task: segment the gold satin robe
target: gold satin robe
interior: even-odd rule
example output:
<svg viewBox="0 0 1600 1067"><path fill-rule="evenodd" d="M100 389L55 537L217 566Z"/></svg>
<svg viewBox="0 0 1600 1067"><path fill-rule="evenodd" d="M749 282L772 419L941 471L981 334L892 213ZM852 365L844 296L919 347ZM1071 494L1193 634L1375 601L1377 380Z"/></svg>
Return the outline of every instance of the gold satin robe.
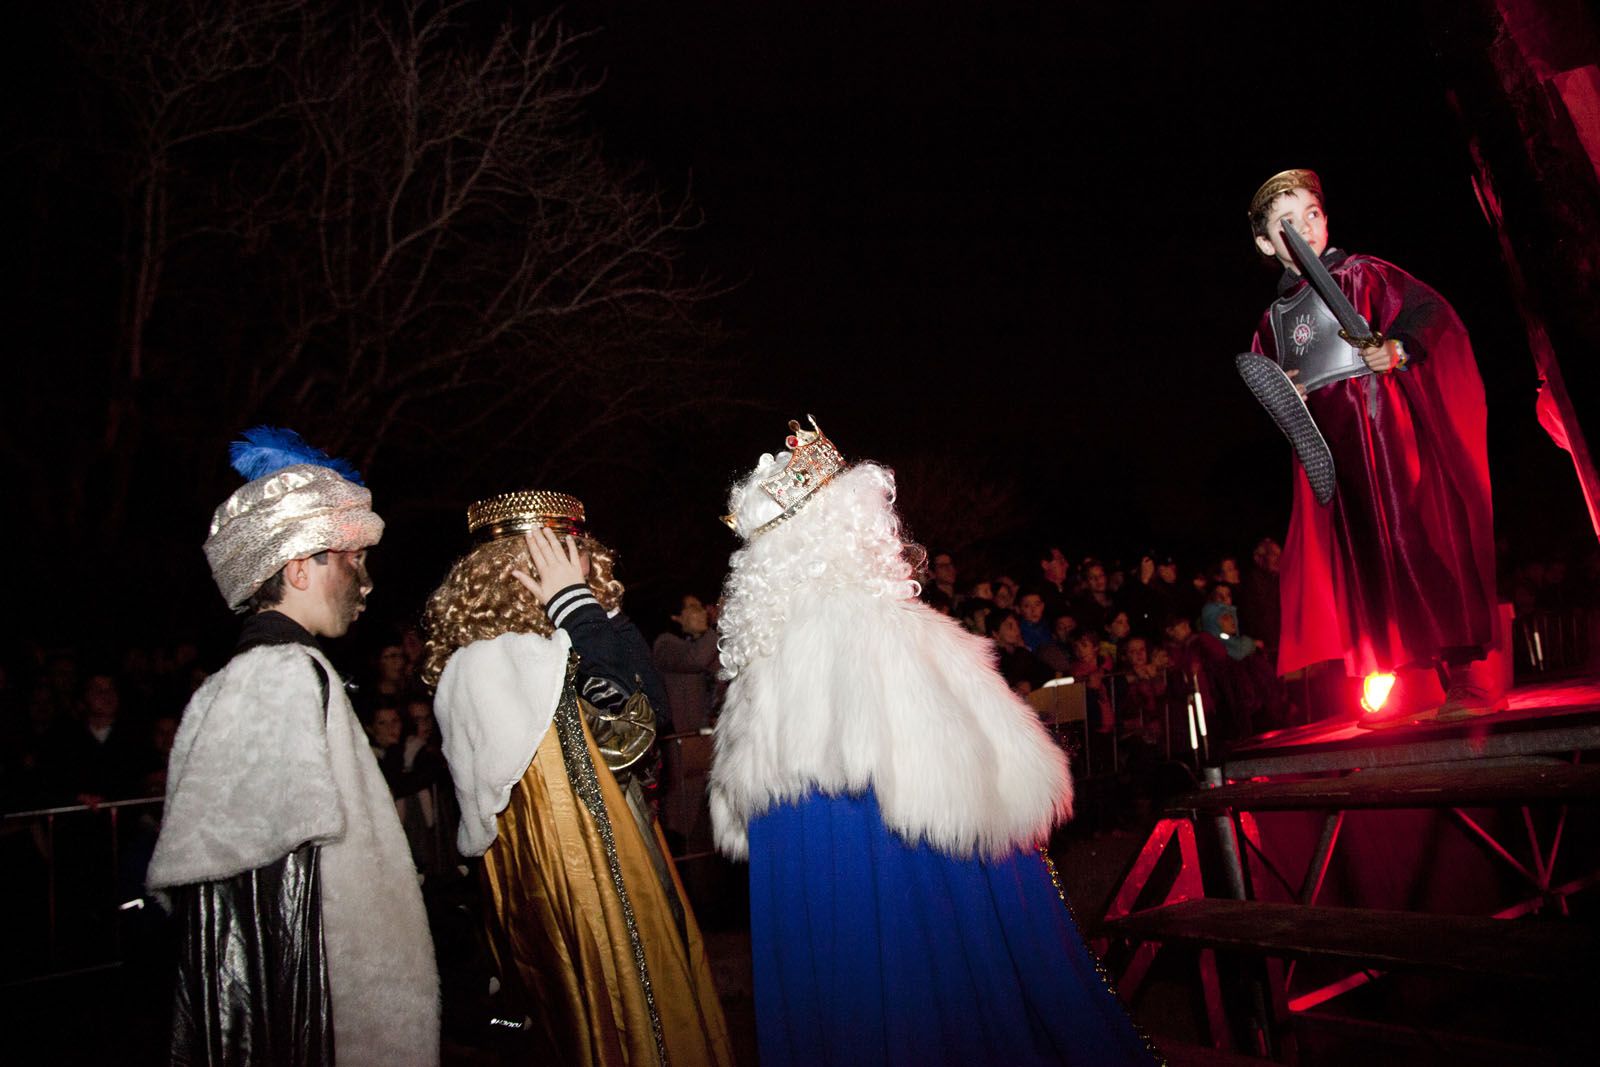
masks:
<svg viewBox="0 0 1600 1067"><path fill-rule="evenodd" d="M670 859L666 867L683 907L686 937L682 936L636 820L630 814L621 788L605 764L584 721L567 698L498 819L498 835L484 856L484 877L490 903L490 941L502 978L520 983L550 1062L579 1067L639 1067L660 1064L662 1049L672 1067L732 1067L734 1062L725 1023L695 920ZM606 838L613 840L618 867L638 938L631 937L625 905L616 889ZM581 793L603 800L606 819L596 819ZM634 947L641 949L649 984L647 991ZM564 727L574 748L564 754L560 738ZM651 825L657 846L667 853L658 827ZM652 1022L652 1004L660 1026L659 1044ZM579 728L587 761L576 749Z"/></svg>

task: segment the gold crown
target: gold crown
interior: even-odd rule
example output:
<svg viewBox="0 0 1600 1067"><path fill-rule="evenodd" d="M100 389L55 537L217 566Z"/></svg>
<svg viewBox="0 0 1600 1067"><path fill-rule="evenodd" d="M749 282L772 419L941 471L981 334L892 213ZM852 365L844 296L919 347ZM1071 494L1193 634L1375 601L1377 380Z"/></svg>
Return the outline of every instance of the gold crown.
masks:
<svg viewBox="0 0 1600 1067"><path fill-rule="evenodd" d="M803 429L795 419L790 421L790 433L784 442L791 457L783 471L758 485L783 509L782 513L749 533L751 538L772 528L793 515L811 499L812 495L848 466L836 447L819 428L813 415L807 415L812 429ZM734 516L723 516L724 523L737 531Z"/></svg>
<svg viewBox="0 0 1600 1067"><path fill-rule="evenodd" d="M1297 168L1279 172L1265 181L1252 197L1247 215L1253 220L1264 214L1278 196L1291 192L1296 189L1304 189L1325 206L1320 178L1313 170Z"/></svg>
<svg viewBox="0 0 1600 1067"><path fill-rule="evenodd" d="M540 528L550 529L560 536L585 534L585 510L581 501L568 494L546 490L532 491L523 490L504 493L474 503L467 508L468 531L475 541L482 543Z"/></svg>

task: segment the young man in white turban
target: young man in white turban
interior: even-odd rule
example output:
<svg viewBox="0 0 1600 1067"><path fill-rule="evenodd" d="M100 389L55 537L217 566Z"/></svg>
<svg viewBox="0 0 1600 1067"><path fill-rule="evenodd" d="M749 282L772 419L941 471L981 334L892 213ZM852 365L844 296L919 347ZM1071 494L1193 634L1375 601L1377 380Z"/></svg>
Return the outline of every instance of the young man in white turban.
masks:
<svg viewBox="0 0 1600 1067"><path fill-rule="evenodd" d="M1070 815L1072 790L1065 759L1034 715L997 674L991 645L922 603L895 512L893 472L870 462L849 466L813 421L809 431L792 422L786 452L768 456L732 490L728 523L747 543L733 557L722 619L721 661L731 682L717 727L710 808L718 846L732 858L748 858L758 1031L763 1066L1144 1064L1151 1058L1080 939L1043 846L1053 826Z"/></svg>
<svg viewBox="0 0 1600 1067"><path fill-rule="evenodd" d="M173 1063L430 1067L439 1060L438 980L431 938L410 854L391 796L338 676L316 642L344 634L360 613L372 587L365 568L366 551L380 539L384 526L356 472L285 431L261 427L233 446L234 467L250 480L217 508L204 551L228 607L247 616L234 658L197 691L185 711L171 754L163 825L148 872L149 887L171 897L180 939L172 1045Z"/></svg>

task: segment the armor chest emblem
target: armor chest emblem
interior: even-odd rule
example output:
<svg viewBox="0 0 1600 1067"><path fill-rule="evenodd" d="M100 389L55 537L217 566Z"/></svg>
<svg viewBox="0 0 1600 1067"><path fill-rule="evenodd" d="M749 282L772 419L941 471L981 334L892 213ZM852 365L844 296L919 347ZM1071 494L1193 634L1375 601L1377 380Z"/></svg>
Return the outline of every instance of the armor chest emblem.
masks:
<svg viewBox="0 0 1600 1067"><path fill-rule="evenodd" d="M1297 356L1303 356L1308 346L1315 336L1315 326L1310 315L1302 313L1296 316L1291 334L1291 340Z"/></svg>
<svg viewBox="0 0 1600 1067"><path fill-rule="evenodd" d="M1269 312L1280 364L1284 370L1299 370L1297 381L1309 391L1333 382L1370 373L1357 350L1340 336L1337 319L1309 286L1302 286L1297 292L1274 303Z"/></svg>

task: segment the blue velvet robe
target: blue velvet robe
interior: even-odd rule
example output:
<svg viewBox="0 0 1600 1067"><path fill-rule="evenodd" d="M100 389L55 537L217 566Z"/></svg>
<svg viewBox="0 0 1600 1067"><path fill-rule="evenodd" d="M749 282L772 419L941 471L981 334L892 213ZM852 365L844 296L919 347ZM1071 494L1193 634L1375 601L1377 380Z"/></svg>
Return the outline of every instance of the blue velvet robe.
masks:
<svg viewBox="0 0 1600 1067"><path fill-rule="evenodd" d="M850 1067L864 1065L1031 1067L1046 1064L1148 1064L1154 1060L1098 970L1040 854L1022 849L1001 860L955 859L924 844L911 846L884 826L872 792L857 797L819 795L769 809L749 825L752 945L762 1067Z"/></svg>

